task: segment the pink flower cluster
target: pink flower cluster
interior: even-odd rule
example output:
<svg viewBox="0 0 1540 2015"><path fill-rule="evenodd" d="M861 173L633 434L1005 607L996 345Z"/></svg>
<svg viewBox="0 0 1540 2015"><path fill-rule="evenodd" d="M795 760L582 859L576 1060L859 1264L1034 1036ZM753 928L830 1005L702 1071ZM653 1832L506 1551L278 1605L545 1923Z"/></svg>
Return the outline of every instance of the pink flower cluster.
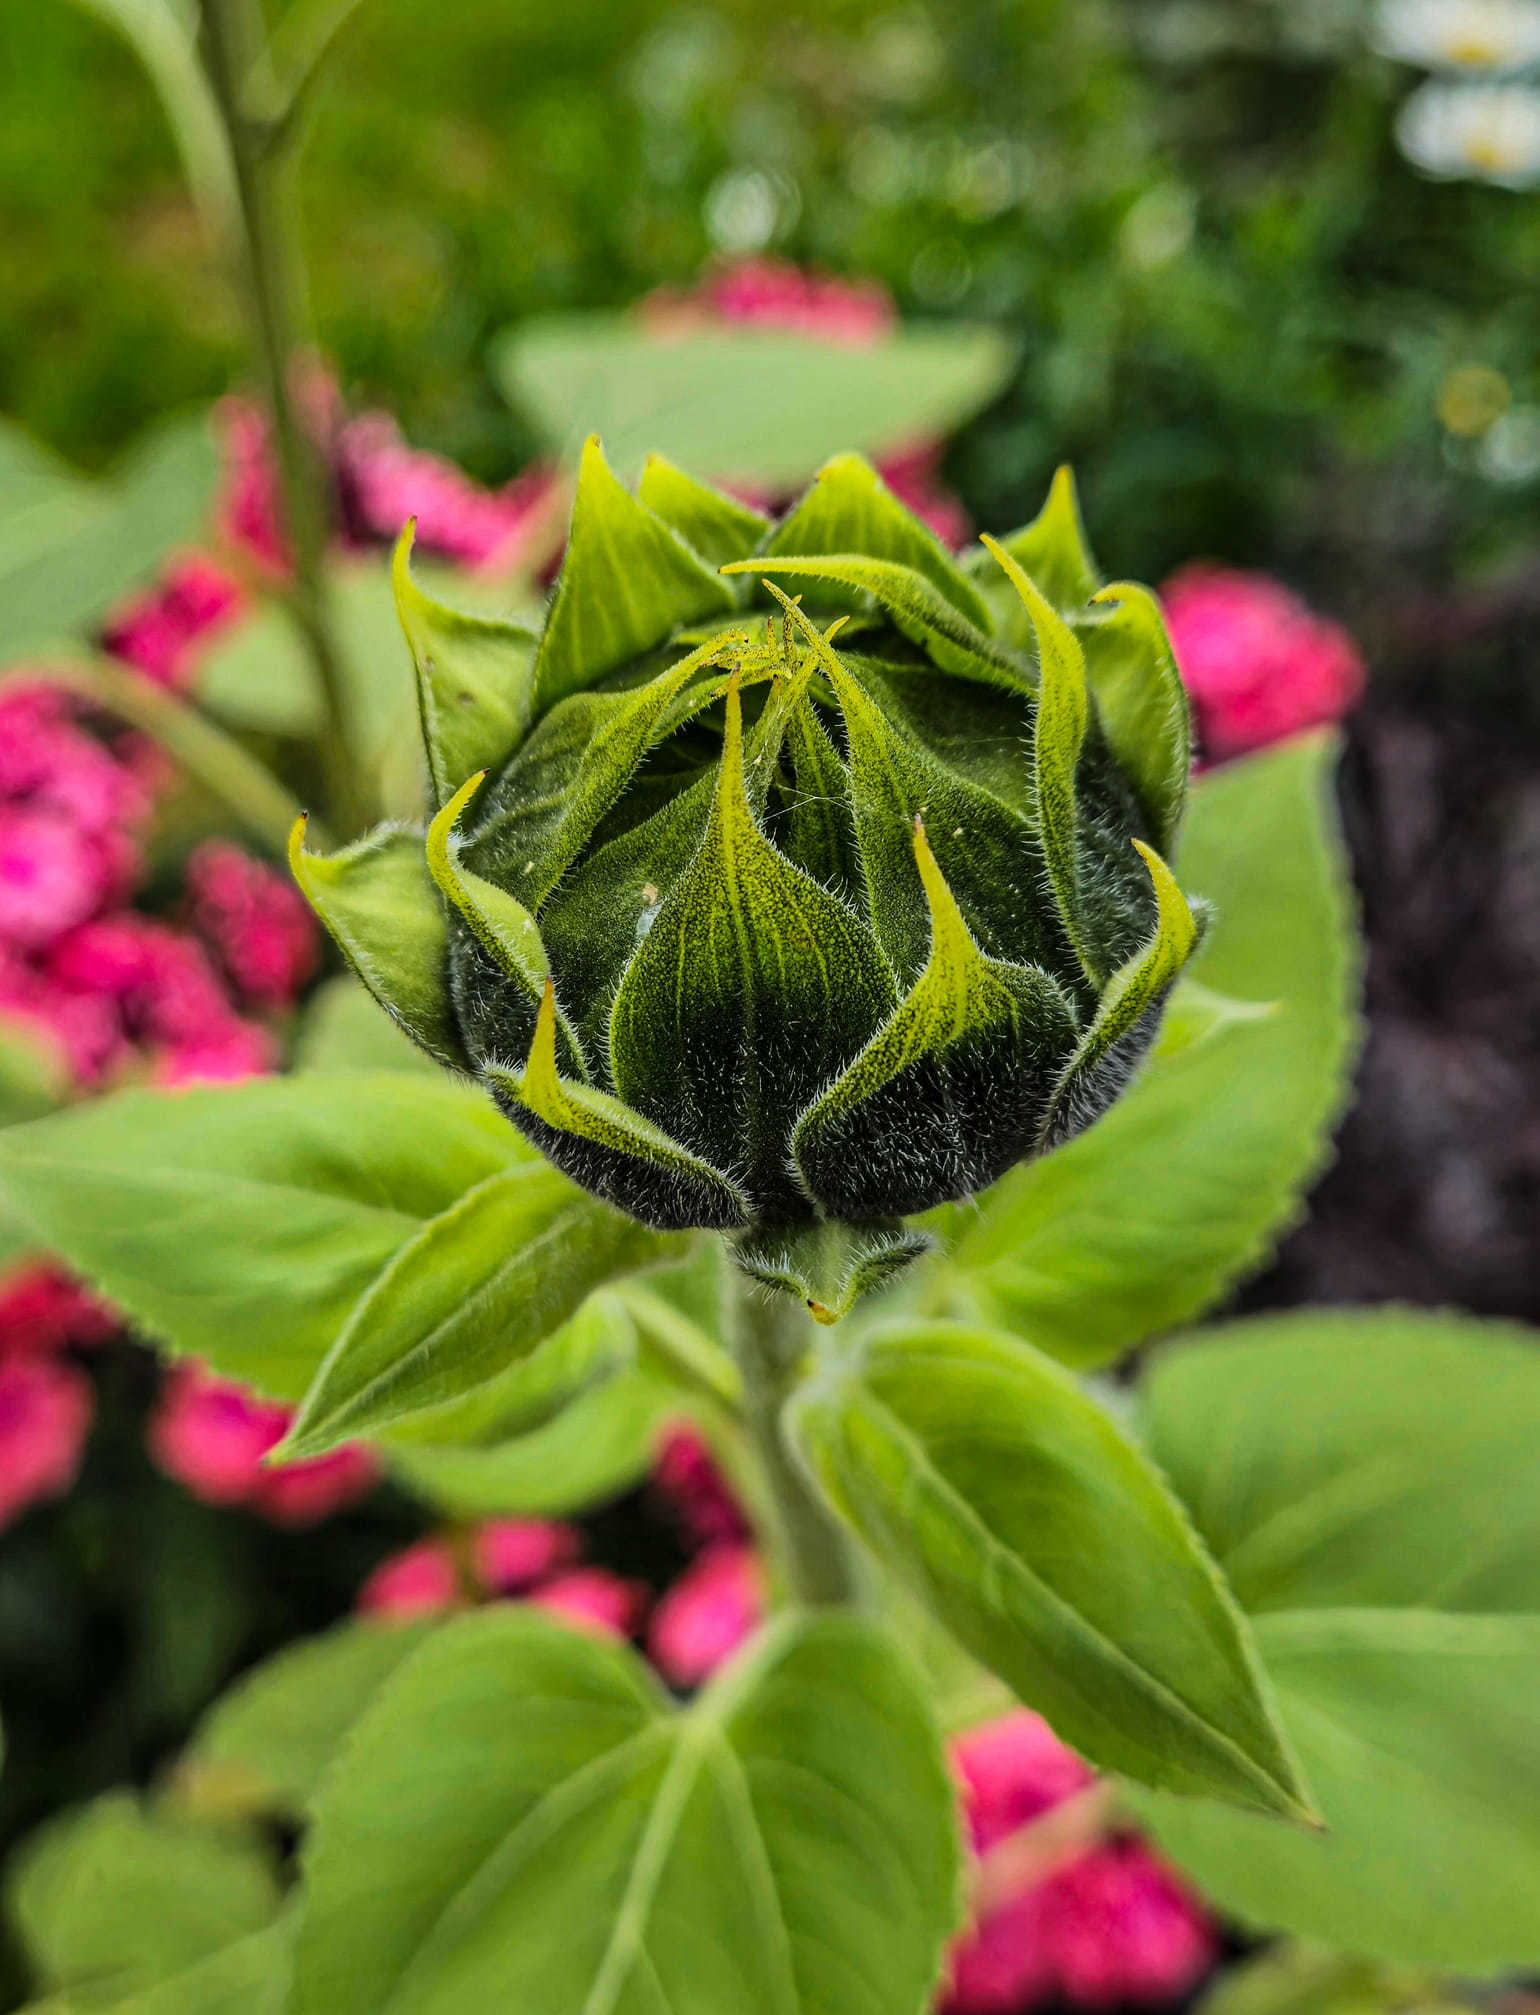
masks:
<svg viewBox="0 0 1540 2015"><path fill-rule="evenodd" d="M27 1263L0 1279L0 1528L7 1526L32 1504L62 1494L75 1480L91 1423L94 1401L89 1378L67 1353L101 1343L117 1326L115 1316L53 1265Z"/></svg>
<svg viewBox="0 0 1540 2015"><path fill-rule="evenodd" d="M358 550L393 543L408 519L415 517L420 549L472 570L497 573L543 556L560 500L559 486L548 469L533 467L497 491L478 485L446 459L410 448L392 418L381 410L348 415L331 378L314 366L300 380L299 408L328 469L342 548ZM250 597L237 572L206 553L175 556L153 588L126 601L105 628L106 647L159 683L180 690L191 684L201 652L250 610ZM237 568L260 575L282 575L288 564L277 471L265 411L250 399L231 397L215 414L223 463L215 529Z"/></svg>
<svg viewBox="0 0 1540 2015"><path fill-rule="evenodd" d="M141 1069L168 1083L237 1077L270 1067L276 1056L270 1032L241 1013L242 1002L265 1009L288 1004L314 964L314 925L284 878L241 854L239 901L234 893L236 849L219 846L193 860L207 937L146 916L126 905L141 871L140 836L161 778L160 760L132 735L108 740L93 731L83 709L62 689L42 681L12 684L0 693L0 1013L30 1024L60 1050L79 1089L91 1088L128 1069Z"/></svg>
<svg viewBox="0 0 1540 2015"><path fill-rule="evenodd" d="M359 1612L399 1619L436 1615L483 1600L517 1597L582 1627L624 1638L636 1633L648 1601L647 1588L598 1567L580 1564L581 1536L573 1526L556 1522L500 1518L484 1521L462 1534L434 1533L388 1557L374 1571L358 1593Z"/></svg>
<svg viewBox="0 0 1540 2015"><path fill-rule="evenodd" d="M1193 706L1200 750L1209 762L1222 762L1306 729L1339 720L1361 698L1366 671L1353 640L1343 628L1317 613L1278 581L1262 574L1197 562L1180 570L1160 591L1173 650Z"/></svg>
<svg viewBox="0 0 1540 2015"><path fill-rule="evenodd" d="M1201 1904L1143 1842L1126 1835L1101 1836L1097 1828L1088 1844L1072 1844L1051 1865L995 1903L954 1949L944 2015L1010 2015L1055 2000L1089 2008L1172 2001L1187 1993L1215 1962L1217 1934ZM1096 1780L1038 1716L1021 1710L969 1732L953 1746L972 1844L987 1870L990 1852L1071 1799L1091 1792Z"/></svg>
<svg viewBox="0 0 1540 2015"><path fill-rule="evenodd" d="M379 1462L363 1445L347 1445L319 1457L268 1466L263 1459L285 1434L293 1416L289 1408L262 1400L240 1384L217 1377L196 1361L175 1365L165 1379L147 1428L147 1447L155 1465L205 1503L248 1510L276 1525L296 1530L313 1526L358 1500L378 1482Z"/></svg>
<svg viewBox="0 0 1540 2015"><path fill-rule="evenodd" d="M787 261L761 256L710 270L690 290L660 289L645 297L640 309L650 326L663 333L729 324L781 329L847 347L870 347L891 335L899 325L896 305L879 281L842 279L805 270ZM896 496L951 547L959 547L970 537L971 523L959 499L944 487L938 474L944 443L925 441L906 445L888 454L877 466ZM767 506L777 501L758 491L740 490L750 502ZM731 470L705 473L731 477Z"/></svg>
<svg viewBox="0 0 1540 2015"><path fill-rule="evenodd" d="M444 458L409 447L390 414L376 409L349 415L331 378L314 366L302 381L299 407L330 475L339 536L344 546L362 548L394 543L407 519L415 517L420 548L464 567L496 574L520 564L549 530L558 489L551 472L535 466L499 490L485 489ZM219 410L225 466L219 515L220 530L230 545L272 572L287 567L277 474L265 412L251 400L227 399Z"/></svg>

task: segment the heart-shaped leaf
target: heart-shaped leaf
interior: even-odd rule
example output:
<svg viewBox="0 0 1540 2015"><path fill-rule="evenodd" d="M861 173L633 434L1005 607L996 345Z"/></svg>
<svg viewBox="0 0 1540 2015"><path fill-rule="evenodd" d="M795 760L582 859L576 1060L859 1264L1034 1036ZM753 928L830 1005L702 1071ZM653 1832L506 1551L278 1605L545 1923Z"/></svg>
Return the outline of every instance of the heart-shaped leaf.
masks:
<svg viewBox="0 0 1540 2015"><path fill-rule="evenodd" d="M673 1711L645 1667L625 1648L565 1629L536 1613L501 1607L445 1627L402 1666L365 1713L321 1793L305 1866L309 1902L298 1949L293 2015L463 2015L468 2008L518 2007L550 2015L604 2015L668 2009L675 2015L922 2015L956 1911L957 1849L953 1795L936 1731L902 1653L881 1631L854 1616L793 1617L770 1629L685 1712Z"/></svg>

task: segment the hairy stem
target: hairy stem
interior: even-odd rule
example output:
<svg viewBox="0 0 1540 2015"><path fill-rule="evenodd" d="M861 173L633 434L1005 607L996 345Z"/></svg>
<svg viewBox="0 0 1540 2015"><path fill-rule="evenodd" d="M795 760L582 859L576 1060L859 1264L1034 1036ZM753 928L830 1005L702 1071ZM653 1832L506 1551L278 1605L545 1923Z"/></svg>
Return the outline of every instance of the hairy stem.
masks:
<svg viewBox="0 0 1540 2015"><path fill-rule="evenodd" d="M813 1325L803 1309L788 1296L766 1296L739 1275L736 1298L734 1342L744 1381L744 1414L748 1432L764 1473L774 1540L790 1592L798 1601L822 1605L854 1601L857 1588L845 1535L815 1495L787 1443L782 1424L784 1402L813 1338Z"/></svg>
<svg viewBox="0 0 1540 2015"><path fill-rule="evenodd" d="M201 0L204 43L210 81L229 137L239 214L238 258L254 344L270 415L293 574L288 600L318 680L324 710L319 750L331 824L349 836L366 821L349 749L341 658L331 623L323 566L331 523L328 489L320 459L295 410L289 372L295 353L295 256L286 221L283 157L270 128L252 118L245 97L247 82L263 61L263 23L251 0Z"/></svg>

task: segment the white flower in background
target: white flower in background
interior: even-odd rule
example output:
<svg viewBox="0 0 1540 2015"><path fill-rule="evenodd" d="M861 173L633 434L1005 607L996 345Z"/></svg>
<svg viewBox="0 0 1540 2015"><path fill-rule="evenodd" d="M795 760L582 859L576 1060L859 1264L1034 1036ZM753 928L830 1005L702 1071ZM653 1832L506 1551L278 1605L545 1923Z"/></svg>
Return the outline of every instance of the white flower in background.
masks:
<svg viewBox="0 0 1540 2015"><path fill-rule="evenodd" d="M1433 70L1481 72L1491 75L1521 71L1540 63L1540 0L1382 0L1376 14L1375 44L1383 54Z"/></svg>
<svg viewBox="0 0 1540 2015"><path fill-rule="evenodd" d="M1523 84L1470 84L1428 82L1404 102L1396 120L1396 136L1404 156L1425 173L1439 179L1474 179L1520 191L1540 185L1540 90Z"/></svg>

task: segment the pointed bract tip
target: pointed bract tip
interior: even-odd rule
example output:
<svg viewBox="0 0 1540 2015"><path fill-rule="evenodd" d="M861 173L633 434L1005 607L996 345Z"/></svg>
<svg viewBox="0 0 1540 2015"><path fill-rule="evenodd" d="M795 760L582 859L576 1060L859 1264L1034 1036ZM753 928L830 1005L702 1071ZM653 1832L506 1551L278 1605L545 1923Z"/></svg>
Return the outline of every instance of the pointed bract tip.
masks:
<svg viewBox="0 0 1540 2015"><path fill-rule="evenodd" d="M300 864L304 854L304 843L310 814L306 811L301 811L296 818L290 830L288 841L288 859L291 872L297 881L300 875Z"/></svg>
<svg viewBox="0 0 1540 2015"><path fill-rule="evenodd" d="M806 1301L806 1306L814 1321L825 1327L834 1326L840 1319L838 1312L827 1305L809 1296Z"/></svg>

